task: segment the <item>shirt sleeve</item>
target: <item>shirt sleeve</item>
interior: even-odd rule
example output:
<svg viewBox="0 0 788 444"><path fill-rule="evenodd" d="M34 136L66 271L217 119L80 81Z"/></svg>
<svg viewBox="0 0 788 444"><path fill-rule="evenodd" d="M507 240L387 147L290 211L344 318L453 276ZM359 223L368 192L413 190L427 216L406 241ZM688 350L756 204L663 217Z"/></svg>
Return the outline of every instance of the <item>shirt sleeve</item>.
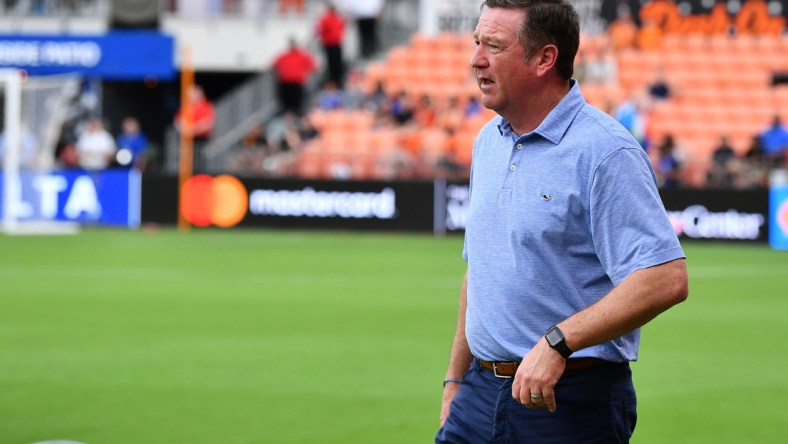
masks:
<svg viewBox="0 0 788 444"><path fill-rule="evenodd" d="M594 173L591 183L590 202L590 220L594 246L603 268L616 286L635 270L647 268L685 257L684 253L666 213L656 185L656 178L649 159L641 148L623 148L616 151L603 160Z"/></svg>

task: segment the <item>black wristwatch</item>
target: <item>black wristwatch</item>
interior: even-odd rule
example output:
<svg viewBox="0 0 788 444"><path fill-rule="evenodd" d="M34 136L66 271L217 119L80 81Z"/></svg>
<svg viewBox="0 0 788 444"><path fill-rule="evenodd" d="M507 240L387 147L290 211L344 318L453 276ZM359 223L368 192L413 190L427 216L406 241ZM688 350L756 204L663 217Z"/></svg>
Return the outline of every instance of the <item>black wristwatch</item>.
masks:
<svg viewBox="0 0 788 444"><path fill-rule="evenodd" d="M545 338L549 346L558 352L566 360L573 352L566 344L565 337L561 331L557 326L553 326L545 333Z"/></svg>

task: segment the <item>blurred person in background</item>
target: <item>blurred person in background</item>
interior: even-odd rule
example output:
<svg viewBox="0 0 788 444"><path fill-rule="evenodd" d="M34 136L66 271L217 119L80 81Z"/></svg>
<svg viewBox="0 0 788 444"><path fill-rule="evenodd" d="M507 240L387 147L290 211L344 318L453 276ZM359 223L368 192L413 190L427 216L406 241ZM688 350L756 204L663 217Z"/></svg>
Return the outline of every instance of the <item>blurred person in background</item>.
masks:
<svg viewBox="0 0 788 444"><path fill-rule="evenodd" d="M754 175L754 181L757 187L765 188L769 186L769 166L766 161L764 155L760 135L756 134L751 137L749 146L748 146L744 156Z"/></svg>
<svg viewBox="0 0 788 444"><path fill-rule="evenodd" d="M77 139L75 147L79 166L85 170L94 171L98 171L103 170L110 166L114 160L116 152L116 145L113 137L105 128L102 119L98 117L91 117L86 124L84 129Z"/></svg>
<svg viewBox="0 0 788 444"><path fill-rule="evenodd" d="M672 134L668 134L663 141L657 148L657 153L656 170L658 185L661 188L666 188L670 189L679 187L681 182L680 177L681 163L679 159L679 149Z"/></svg>
<svg viewBox="0 0 788 444"><path fill-rule="evenodd" d="M318 109L327 111L341 109L345 108L345 95L343 91L337 88L337 85L332 81L327 81L319 92L315 105Z"/></svg>
<svg viewBox="0 0 788 444"><path fill-rule="evenodd" d="M719 143L712 153L712 161L710 169L707 176L707 186L715 188L731 188L734 183L734 168L732 164L737 161L737 157L726 136L721 136Z"/></svg>
<svg viewBox="0 0 788 444"><path fill-rule="evenodd" d="M200 172L204 171L205 165L204 152L205 146L211 138L215 124L215 111L213 103L206 97L204 91L201 86L194 84L190 89L188 93L190 98L191 108L190 119L187 121L182 109L177 109L174 119L174 123L178 132L183 132L186 126L190 127L193 140L193 147L194 153L193 157L195 170Z"/></svg>
<svg viewBox="0 0 788 444"><path fill-rule="evenodd" d="M294 9L297 14L304 14L305 10L304 0L279 0L279 13L284 14Z"/></svg>
<svg viewBox="0 0 788 444"><path fill-rule="evenodd" d="M638 46L641 50L648 51L654 51L659 50L662 46L663 36L663 32L656 21L648 17L644 19L638 32L637 41Z"/></svg>
<svg viewBox="0 0 788 444"><path fill-rule="evenodd" d="M189 91L191 103L191 118L189 122L185 122L182 110L178 108L174 120L175 125L179 132L183 130L186 123L189 123L193 135L196 140L207 140L211 137L215 123L215 111L212 102L208 100L202 88L198 85L193 85Z"/></svg>
<svg viewBox="0 0 788 444"><path fill-rule="evenodd" d="M379 49L378 21L384 5L384 0L345 0L345 4L356 23L360 48L360 57L363 59L368 59L375 55Z"/></svg>
<svg viewBox="0 0 788 444"><path fill-rule="evenodd" d="M664 67L660 66L656 70L653 78L648 85L648 92L651 99L658 101L670 98L673 93L672 87L668 80Z"/></svg>
<svg viewBox="0 0 788 444"><path fill-rule="evenodd" d="M762 132L760 136L763 155L767 163L772 167L777 167L784 164L788 150L788 131L782 123L779 115L775 115L769 128Z"/></svg>
<svg viewBox="0 0 788 444"><path fill-rule="evenodd" d="M648 150L648 141L646 135L647 121L647 116L645 111L646 105L646 101L642 93L634 92L631 96L627 97L616 106L614 112L614 116L618 122L622 124L633 136L644 149Z"/></svg>
<svg viewBox="0 0 788 444"><path fill-rule="evenodd" d="M590 83L594 83L612 85L618 85L618 63L613 48L608 44L604 44L597 53L590 56L585 63L585 79Z"/></svg>
<svg viewBox="0 0 788 444"><path fill-rule="evenodd" d="M338 12L333 3L328 2L326 11L318 19L316 27L316 32L323 49L327 67L327 69L325 81L332 81L339 89L343 89L344 85L345 68L344 64L342 48L344 36L345 24L345 20Z"/></svg>
<svg viewBox="0 0 788 444"><path fill-rule="evenodd" d="M468 265L461 288L457 324L444 383L440 424L435 443L628 443L637 419L636 398L629 362L638 358L639 328L688 296L685 256L660 199L651 162L639 143L614 119L586 102L573 75L573 61L579 45L579 16L569 0L486 0L474 36L477 46L470 60L481 92L481 103L498 114L479 131L473 151L470 193L463 255Z"/></svg>
<svg viewBox="0 0 788 444"><path fill-rule="evenodd" d="M127 117L122 121L121 128L121 133L118 137L116 142L118 149L116 156L116 161L119 166L127 168L135 168L141 172L145 170L147 165L149 145L148 140L141 130L139 122L135 117Z"/></svg>
<svg viewBox="0 0 788 444"><path fill-rule="evenodd" d="M305 86L310 77L316 70L317 66L315 60L306 50L301 48L295 38L291 36L288 49L276 58L273 65L273 70L277 76L277 95L279 102L279 113L291 112L299 116L303 115L306 92Z"/></svg>
<svg viewBox="0 0 788 444"><path fill-rule="evenodd" d="M20 129L21 130L20 134L21 148L19 155L19 164L22 169L34 169L37 165L38 141L25 122L22 122ZM5 132L0 132L0 168L4 168L4 158L5 160L7 146Z"/></svg>
<svg viewBox="0 0 788 444"><path fill-rule="evenodd" d="M628 5L624 4L620 4L617 8L617 16L615 20L611 22L607 29L607 32L614 50L618 51L635 47L637 43L638 28L632 17L631 11Z"/></svg>

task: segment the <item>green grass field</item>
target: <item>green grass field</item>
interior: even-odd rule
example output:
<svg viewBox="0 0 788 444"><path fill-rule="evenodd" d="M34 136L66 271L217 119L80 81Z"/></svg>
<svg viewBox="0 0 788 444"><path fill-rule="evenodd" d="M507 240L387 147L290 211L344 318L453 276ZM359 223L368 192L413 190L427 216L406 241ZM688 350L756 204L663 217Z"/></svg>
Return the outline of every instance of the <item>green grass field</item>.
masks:
<svg viewBox="0 0 788 444"><path fill-rule="evenodd" d="M460 237L435 238L429 235L231 230L132 232L89 229L74 237L0 237L0 444L22 444L62 438L91 444L158 443L430 443L437 428L441 386L453 330L459 286L464 267ZM788 252L774 252L764 245L704 244L686 244L691 281L690 299L644 328L640 362L633 365L640 412L634 443L783 443L788 429L788 355L784 342L788 335Z"/></svg>

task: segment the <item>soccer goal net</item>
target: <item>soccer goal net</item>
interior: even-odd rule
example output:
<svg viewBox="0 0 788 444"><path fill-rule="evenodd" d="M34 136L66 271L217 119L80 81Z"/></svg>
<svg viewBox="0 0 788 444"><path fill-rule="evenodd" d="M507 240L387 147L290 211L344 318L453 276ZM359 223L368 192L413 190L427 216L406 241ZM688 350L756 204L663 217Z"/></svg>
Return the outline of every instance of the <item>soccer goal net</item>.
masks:
<svg viewBox="0 0 788 444"><path fill-rule="evenodd" d="M79 90L79 82L77 78L57 76L37 78L27 78L21 71L14 69L0 69L0 100L2 104L0 135L0 162L2 166L2 190L0 194L3 231L8 234L71 234L77 231L78 225L72 222L58 221L48 218L46 212L51 203L46 201L47 192L42 194L40 177L55 166L55 152L61 128L67 116L69 102Z"/></svg>

